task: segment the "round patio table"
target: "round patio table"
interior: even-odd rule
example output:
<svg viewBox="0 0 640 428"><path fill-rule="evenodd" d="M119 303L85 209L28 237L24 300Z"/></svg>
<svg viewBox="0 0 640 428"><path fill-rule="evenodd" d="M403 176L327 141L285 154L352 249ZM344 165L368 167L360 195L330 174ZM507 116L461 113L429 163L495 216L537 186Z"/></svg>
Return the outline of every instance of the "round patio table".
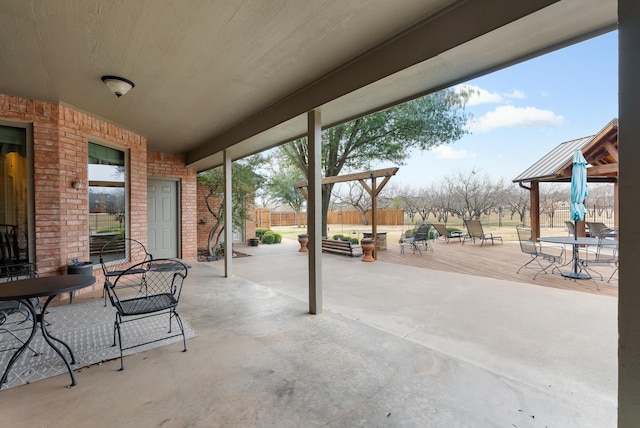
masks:
<svg viewBox="0 0 640 428"><path fill-rule="evenodd" d="M556 236L558 237L542 237L538 238L538 241L542 242L567 245L572 245L572 260L568 263L572 263L572 270L569 272L561 272L562 277L577 279L591 279L591 276L587 273L578 271L578 260L579 262L578 250L579 246L598 246L600 241L598 238L588 237ZM617 240L607 240L607 245L617 245Z"/></svg>
<svg viewBox="0 0 640 428"><path fill-rule="evenodd" d="M96 278L91 275L62 275L56 276L42 277L23 279L0 284L0 301L17 300L23 303L29 310L34 321L29 338L23 344L12 356L0 381L0 385L6 382L8 374L12 367L29 345L35 334L39 323L45 341L63 360L69 372L72 382L70 386L76 385L76 381L70 364L75 364L75 358L69 345L60 339L50 335L47 330L47 325L45 318L48 306L55 296L63 293L70 292L95 284ZM29 299L35 298L48 297L41 310L38 314ZM59 348L51 340L57 341L66 348L70 356L70 363Z"/></svg>

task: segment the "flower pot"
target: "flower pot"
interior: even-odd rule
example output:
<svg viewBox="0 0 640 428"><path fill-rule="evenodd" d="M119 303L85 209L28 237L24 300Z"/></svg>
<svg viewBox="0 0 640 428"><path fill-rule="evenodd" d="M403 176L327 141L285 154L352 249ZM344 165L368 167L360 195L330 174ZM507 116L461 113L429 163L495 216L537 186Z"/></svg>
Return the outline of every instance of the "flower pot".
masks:
<svg viewBox="0 0 640 428"><path fill-rule="evenodd" d="M249 239L249 244L250 246L257 247L259 243L259 239L257 238L253 238Z"/></svg>
<svg viewBox="0 0 640 428"><path fill-rule="evenodd" d="M78 262L71 264L67 265L67 274L72 275L72 274L83 275L93 275L93 263L89 261L84 262Z"/></svg>
<svg viewBox="0 0 640 428"><path fill-rule="evenodd" d="M308 234L299 234L298 237L298 241L300 245L299 253L300 252L308 252L307 244L309 239Z"/></svg>
<svg viewBox="0 0 640 428"><path fill-rule="evenodd" d="M375 260L372 255L373 251L375 247L375 244L372 238L363 238L361 241L361 246L363 250L364 254L363 258L362 259L363 262L371 262L375 261Z"/></svg>
<svg viewBox="0 0 640 428"><path fill-rule="evenodd" d="M81 261L77 261L67 265L67 275L89 275L93 276L93 262L89 261L79 262ZM69 303L73 303L72 302L75 292L71 291L69 295ZM95 295L95 284L92 289Z"/></svg>

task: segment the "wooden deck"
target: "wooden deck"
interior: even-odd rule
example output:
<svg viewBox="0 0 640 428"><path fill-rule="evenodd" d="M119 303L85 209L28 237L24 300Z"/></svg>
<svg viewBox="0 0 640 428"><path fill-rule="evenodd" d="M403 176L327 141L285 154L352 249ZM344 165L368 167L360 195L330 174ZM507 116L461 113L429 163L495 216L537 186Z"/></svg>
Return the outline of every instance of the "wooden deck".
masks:
<svg viewBox="0 0 640 428"><path fill-rule="evenodd" d="M378 261L410 266L453 272L537 285L618 297L618 282L615 276L610 283L605 282L614 269L606 267L597 269L605 276L605 281L598 280L599 292L596 287L593 280L575 280L566 279L558 274L541 274L533 281L534 270L523 268L519 275L515 272L529 260L530 256L521 252L518 242L507 241L503 244L496 242L495 246L488 243L481 247L479 243L475 244L468 242L462 245L456 240L451 240L448 244L443 240L437 240L432 243L434 251L422 251L422 255L405 250L403 255L400 251L400 245L396 243L388 243L387 250L378 252ZM568 266L564 270L570 270Z"/></svg>

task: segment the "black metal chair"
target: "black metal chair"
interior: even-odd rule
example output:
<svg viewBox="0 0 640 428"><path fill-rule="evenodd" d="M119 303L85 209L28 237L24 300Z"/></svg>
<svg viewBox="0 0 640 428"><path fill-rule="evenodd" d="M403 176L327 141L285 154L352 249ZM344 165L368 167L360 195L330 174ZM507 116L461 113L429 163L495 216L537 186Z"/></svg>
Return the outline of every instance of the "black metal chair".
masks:
<svg viewBox="0 0 640 428"><path fill-rule="evenodd" d="M22 301L16 300L0 301L0 333L8 333L20 346L24 344L26 339L18 335L20 331L26 331L31 329L31 327L23 327L24 323L29 321L36 322L36 320L32 320L31 312ZM37 310L40 301L36 298L30 298L29 303ZM7 342L8 347L0 350L2 352L14 350L19 347ZM40 354L28 345L28 349L32 352L34 357Z"/></svg>
<svg viewBox="0 0 640 428"><path fill-rule="evenodd" d="M37 276L37 269L35 264L29 261L27 234L21 229L15 225L7 224L0 224L0 278L4 280L14 280L22 278Z"/></svg>
<svg viewBox="0 0 640 428"><path fill-rule="evenodd" d="M155 259L134 265L123 271L116 277L108 277L105 282L107 293L112 304L117 310L114 326L114 347L116 343L116 336L120 348L121 370L124 370L123 357L123 351L150 343L182 335L184 348L183 353L187 350L183 323L176 309L178 305L184 280L187 276L187 266L181 262L174 259ZM167 335L140 343L133 343L124 344L122 328L125 323L160 315L168 315L168 337ZM172 334L172 321L174 317L180 329L180 333Z"/></svg>
<svg viewBox="0 0 640 428"><path fill-rule="evenodd" d="M408 244L412 247L412 251L415 255L416 250L422 255L421 246L423 246L425 250L431 249L433 252L433 247L429 244L428 240L429 236L429 230L432 226L428 223L423 223L419 225L409 237L403 238L403 242L401 244L401 253L404 253L404 244Z"/></svg>
<svg viewBox="0 0 640 428"><path fill-rule="evenodd" d="M518 275L521 269L526 268L537 270L533 278L534 279L541 273L548 273L547 269L552 268L551 273L559 269L559 265L563 264L565 250L564 247L558 247L548 246L544 248L540 244L533 241L532 236L531 229L520 226L517 226L516 229L522 252L531 256L530 260L517 270ZM539 268L528 266L535 261ZM551 249L555 249L554 253L549 252ZM546 262L545 266L541 261Z"/></svg>
<svg viewBox="0 0 640 428"><path fill-rule="evenodd" d="M144 263L153 259L152 255L148 253L147 249L140 241L129 238L117 238L109 241L104 244L101 249L99 259L105 279L103 291L103 296L105 300L105 307L107 296L106 289L108 280L116 278L126 271L130 274L136 274L145 272L146 270ZM134 265L138 265L138 271L129 269Z"/></svg>

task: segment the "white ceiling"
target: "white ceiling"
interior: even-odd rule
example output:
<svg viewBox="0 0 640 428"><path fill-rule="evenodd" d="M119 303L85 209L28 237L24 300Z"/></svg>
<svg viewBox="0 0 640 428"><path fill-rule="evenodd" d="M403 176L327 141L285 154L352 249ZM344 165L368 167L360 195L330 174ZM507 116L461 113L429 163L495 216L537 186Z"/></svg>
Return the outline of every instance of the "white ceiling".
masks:
<svg viewBox="0 0 640 428"><path fill-rule="evenodd" d="M530 0L524 3L507 0L463 1L439 0L208 0L159 1L155 0L102 1L98 0L3 0L0 10L0 93L67 104L146 136L149 150L186 153L189 164L201 171L222 162L221 149L230 148L231 157L241 157L304 134L307 110L321 108L323 124L333 124L466 79L615 27L617 19L617 0ZM137 86L122 98L115 98L99 79L103 75L118 75L134 81Z"/></svg>

